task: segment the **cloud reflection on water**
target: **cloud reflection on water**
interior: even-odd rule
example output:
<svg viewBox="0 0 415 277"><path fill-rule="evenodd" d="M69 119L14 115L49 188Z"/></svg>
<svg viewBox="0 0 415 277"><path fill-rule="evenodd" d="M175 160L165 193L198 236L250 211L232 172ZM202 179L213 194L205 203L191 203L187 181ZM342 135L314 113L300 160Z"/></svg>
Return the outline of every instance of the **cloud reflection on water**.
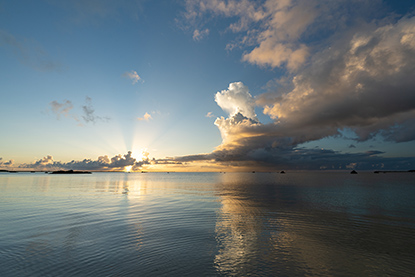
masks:
<svg viewBox="0 0 415 277"><path fill-rule="evenodd" d="M346 177L344 181L330 184L334 179L327 174L325 182L317 176L316 181L322 181L321 185L303 178L309 176L300 174L295 177L272 174L271 178L265 174L230 174L222 175L220 197L222 206L218 213L216 227L216 236L218 252L215 258L215 264L219 273L243 276L251 274L260 275L291 274L295 272L300 275L330 275L343 274L351 276L367 273L378 275L389 274L393 275L408 274L410 270L410 264L415 238L410 227L398 221L392 222L387 209L393 206L391 202L403 198L398 195L388 197L390 202L383 204L377 200L368 201L368 206L362 205L370 197L384 197L376 194L377 186L367 180L354 181ZM363 207L363 210L355 207Z"/></svg>

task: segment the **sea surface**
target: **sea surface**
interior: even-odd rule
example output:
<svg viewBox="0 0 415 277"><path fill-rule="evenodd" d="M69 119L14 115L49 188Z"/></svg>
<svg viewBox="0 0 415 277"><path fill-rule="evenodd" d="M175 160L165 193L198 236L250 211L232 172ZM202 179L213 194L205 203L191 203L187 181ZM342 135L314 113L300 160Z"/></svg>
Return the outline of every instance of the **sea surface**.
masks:
<svg viewBox="0 0 415 277"><path fill-rule="evenodd" d="M415 173L396 173L376 174L365 171L353 176L347 172L287 172L286 174L270 173L96 173L89 175L53 175L41 173L0 173L0 276L262 276L415 276Z"/></svg>

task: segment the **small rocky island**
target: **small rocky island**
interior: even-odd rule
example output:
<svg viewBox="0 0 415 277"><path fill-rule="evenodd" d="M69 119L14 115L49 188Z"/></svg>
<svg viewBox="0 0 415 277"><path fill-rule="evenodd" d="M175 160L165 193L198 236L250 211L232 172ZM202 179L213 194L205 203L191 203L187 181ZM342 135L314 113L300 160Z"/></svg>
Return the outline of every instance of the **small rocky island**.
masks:
<svg viewBox="0 0 415 277"><path fill-rule="evenodd" d="M49 174L92 174L91 172L87 171L79 171L69 170L67 171L62 170L58 171L54 171Z"/></svg>

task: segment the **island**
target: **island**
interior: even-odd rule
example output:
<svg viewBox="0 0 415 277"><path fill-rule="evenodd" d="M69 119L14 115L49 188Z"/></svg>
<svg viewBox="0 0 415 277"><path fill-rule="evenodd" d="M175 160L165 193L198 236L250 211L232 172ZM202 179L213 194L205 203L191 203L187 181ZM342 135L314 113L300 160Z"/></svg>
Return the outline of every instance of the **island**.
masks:
<svg viewBox="0 0 415 277"><path fill-rule="evenodd" d="M49 174L92 174L91 172L87 171L79 171L69 170L67 171L62 170L58 171L54 171Z"/></svg>
<svg viewBox="0 0 415 277"><path fill-rule="evenodd" d="M382 171L375 171L373 172L377 174L380 173L415 173L415 170L402 171L396 170L384 170Z"/></svg>

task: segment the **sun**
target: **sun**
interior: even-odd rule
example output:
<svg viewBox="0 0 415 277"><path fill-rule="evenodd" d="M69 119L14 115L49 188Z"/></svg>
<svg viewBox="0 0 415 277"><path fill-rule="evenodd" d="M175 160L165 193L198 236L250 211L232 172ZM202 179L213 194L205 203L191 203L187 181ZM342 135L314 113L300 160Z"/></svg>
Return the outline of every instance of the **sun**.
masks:
<svg viewBox="0 0 415 277"><path fill-rule="evenodd" d="M131 171L133 166L131 165L129 166L125 166L124 169L125 172L130 172Z"/></svg>
<svg viewBox="0 0 415 277"><path fill-rule="evenodd" d="M142 161L146 159L148 155L147 150L147 148L141 148L143 149L133 151L132 154L133 157L138 161Z"/></svg>

